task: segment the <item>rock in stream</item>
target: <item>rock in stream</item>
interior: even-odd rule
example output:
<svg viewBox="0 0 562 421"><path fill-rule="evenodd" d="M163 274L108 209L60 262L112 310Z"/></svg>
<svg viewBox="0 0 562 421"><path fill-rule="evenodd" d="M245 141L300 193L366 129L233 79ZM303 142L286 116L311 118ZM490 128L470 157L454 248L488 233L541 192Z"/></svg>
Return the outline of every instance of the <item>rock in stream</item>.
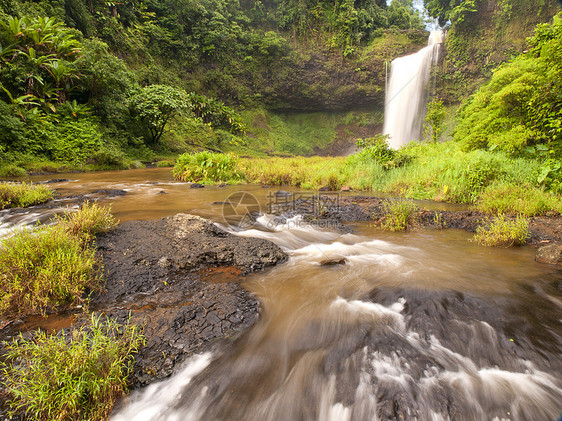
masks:
<svg viewBox="0 0 562 421"><path fill-rule="evenodd" d="M130 317L132 322L143 325L147 343L137 355L132 385L143 385L170 375L176 366L189 355L216 340L230 336L250 326L257 320L260 307L258 300L238 284L242 275L269 267L286 260L287 256L279 247L267 240L239 237L226 232L207 220L194 215L180 214L158 220L125 222L97 239L97 246L103 260L106 283L105 292L93 297L93 308L123 323Z"/></svg>

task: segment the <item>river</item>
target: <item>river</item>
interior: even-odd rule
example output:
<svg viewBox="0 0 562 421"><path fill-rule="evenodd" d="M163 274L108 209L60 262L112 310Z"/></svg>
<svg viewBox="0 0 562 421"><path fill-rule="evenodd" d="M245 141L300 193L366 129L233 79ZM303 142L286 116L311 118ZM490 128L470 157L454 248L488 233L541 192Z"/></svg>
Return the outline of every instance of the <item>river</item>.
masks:
<svg viewBox="0 0 562 421"><path fill-rule="evenodd" d="M438 420L557 420L562 410L562 270L533 262L534 250L528 247L506 249L481 247L469 241L470 233L454 230L420 230L407 233L389 233L378 230L366 223L352 223L352 233L306 225L298 216L283 222L262 214L255 225L241 230L232 227L224 219L226 197L241 190L252 195L264 211L275 190L254 186L207 187L199 190L171 180L170 169L138 170L65 175L70 181L53 184L62 195L80 195L98 190L121 189L128 194L101 200L112 205L113 212L120 221L157 218L181 212L192 213L212 220L236 234L266 238L278 244L290 257L289 262L245 278L243 286L258 296L263 307L258 323L235 339L218 343L207 353L191 357L177 373L169 379L134 392L113 415L112 420L371 420L375 419ZM4 229L42 219L61 210L54 208L16 214L0 213ZM346 264L320 265L325 260L343 260ZM61 176L36 176L33 181L43 181Z"/></svg>

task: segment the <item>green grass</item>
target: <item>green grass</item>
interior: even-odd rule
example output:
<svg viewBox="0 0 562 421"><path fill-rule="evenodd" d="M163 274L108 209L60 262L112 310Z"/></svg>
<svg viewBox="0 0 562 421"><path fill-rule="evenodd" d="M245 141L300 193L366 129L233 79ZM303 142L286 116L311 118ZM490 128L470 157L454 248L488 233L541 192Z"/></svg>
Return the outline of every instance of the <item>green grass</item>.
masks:
<svg viewBox="0 0 562 421"><path fill-rule="evenodd" d="M26 156L17 160L15 164L0 162L0 177L23 177L28 174L54 174L74 172L106 171L111 170L119 170L137 168L143 168L144 166L139 160L128 156L119 151L114 152L101 150L94 153L91 159L84 163L62 162L54 161Z"/></svg>
<svg viewBox="0 0 562 421"><path fill-rule="evenodd" d="M415 213L417 209L416 205L412 201L404 200L395 200L386 202L383 205L384 217L379 221L378 225L381 229L394 232L399 231L406 231L415 221Z"/></svg>
<svg viewBox="0 0 562 421"><path fill-rule="evenodd" d="M101 206L92 202L85 202L78 212L65 211L63 216L57 218L58 222L58 228L62 229L72 235L82 238L90 238L98 234L109 230L117 225L117 222L111 213L110 207Z"/></svg>
<svg viewBox="0 0 562 421"><path fill-rule="evenodd" d="M348 178L344 166L345 158L340 157L336 158L310 157L311 158L299 157L292 158L282 158L248 159L241 160L241 169L245 176L247 181L255 183L259 183L267 185L288 185L311 189L322 187L328 187L333 190L338 190L344 185L344 181Z"/></svg>
<svg viewBox="0 0 562 421"><path fill-rule="evenodd" d="M235 183L244 180L244 175L241 171L238 160L234 155L230 154L211 153L211 152L204 151L194 154L183 154L179 156L173 170L174 178L188 182L201 182L210 184L220 182Z"/></svg>
<svg viewBox="0 0 562 421"><path fill-rule="evenodd" d="M502 182L501 181L492 184L483 191L478 200L477 207L481 211L489 213L502 213L521 214L526 216L541 215L551 211L562 213L562 198L550 192L546 192L542 189L525 184L517 184L513 182Z"/></svg>
<svg viewBox="0 0 562 421"><path fill-rule="evenodd" d="M3 209L17 207L25 207L43 203L53 198L53 191L42 185L36 185L24 183L19 184L7 183L0 183L0 209Z"/></svg>
<svg viewBox="0 0 562 421"><path fill-rule="evenodd" d="M15 232L13 236L4 239L0 247L0 316L18 315L39 313L43 314L79 304L84 301L86 292L100 289L100 264L91 241L94 235L115 225L115 222L109 213L108 209L87 203L78 212L65 214L56 225L40 227L34 230L23 229Z"/></svg>
<svg viewBox="0 0 562 421"><path fill-rule="evenodd" d="M157 161L156 166L156 167L161 168L170 167L174 167L175 163L175 160L160 160L162 161Z"/></svg>
<svg viewBox="0 0 562 421"><path fill-rule="evenodd" d="M543 215L552 212L562 213L562 197L547 190L537 181L542 168L540 162L533 159L515 158L505 152L478 150L468 152L463 151L459 142L450 141L441 143L415 143L383 157L378 149L368 148L348 157L330 157L246 158L242 159L224 158L234 162L230 170L231 176L225 171L219 179L223 182L234 183L246 182L273 185L295 186L310 189L325 187L336 190L346 185L357 191L377 191L411 199L470 204L483 212L524 214L528 216ZM185 158L185 162L178 161L174 170L176 178L192 181L205 180L204 171L208 171L191 158Z"/></svg>
<svg viewBox="0 0 562 421"><path fill-rule="evenodd" d="M522 216L517 216L515 220L508 219L503 215L498 215L486 226L478 226L474 239L477 243L486 246L494 246L509 247L515 245L520 245L525 244L529 235L528 228L529 224L529 220Z"/></svg>
<svg viewBox="0 0 562 421"><path fill-rule="evenodd" d="M6 345L6 358L8 362L3 364L4 381L8 394L11 399L9 405L14 413L25 413L29 419L42 420L86 420L90 421L107 419L116 400L127 392L127 378L133 368L134 355L144 343L144 338L138 327L128 324L123 326L109 319L102 322L99 317L92 316L91 324L69 334L62 333L49 335L40 332L33 340L26 341L21 338Z"/></svg>

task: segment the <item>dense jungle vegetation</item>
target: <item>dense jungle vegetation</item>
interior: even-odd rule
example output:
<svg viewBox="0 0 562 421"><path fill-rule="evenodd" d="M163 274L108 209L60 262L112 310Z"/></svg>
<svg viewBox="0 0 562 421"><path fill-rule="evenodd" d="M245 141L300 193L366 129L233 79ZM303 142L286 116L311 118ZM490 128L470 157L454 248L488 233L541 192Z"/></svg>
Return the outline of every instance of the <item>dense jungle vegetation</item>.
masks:
<svg viewBox="0 0 562 421"><path fill-rule="evenodd" d="M328 185L352 184L360 189L382 189L413 197L476 203L487 188L510 192L505 183L560 194L561 118L561 33L557 2L542 0L532 5L522 0L424 0L426 12L446 28L445 58L435 71L434 96L428 109L425 131L427 141L448 140L444 146L418 145L397 154L384 148L375 136L381 130L384 95L384 63L395 57L416 50L426 42L423 16L410 0L348 0L336 1L286 0L252 1L239 0L125 1L120 2L67 0L50 1L0 0L0 140L1 176L21 175L28 171L139 167L142 161L165 159L161 165L170 165L179 153L205 150L257 157L271 155L312 155L341 140L358 141L360 152L349 159L344 172L327 180ZM315 182L294 182L276 174L272 177L238 176L238 180L293 183L316 188L324 182L319 173ZM433 175L413 171L416 161L421 168L430 168L426 160L444 159L443 150L451 162L434 164L446 172L438 182ZM350 178L342 175L361 163L372 169ZM466 178L466 187L454 187ZM183 158L179 164L195 160Z"/></svg>
<svg viewBox="0 0 562 421"><path fill-rule="evenodd" d="M3 175L23 174L21 167L54 170L61 165L77 167L127 167L141 164L133 161L154 159L155 155L184 151L195 145L221 150L253 143L245 134L246 125L240 113L242 109L282 107L275 91L293 78L292 72L305 58L307 49L327 51L337 61L356 54L359 47L382 35L386 29L401 30L423 28L422 20L409 1L395 1L388 7L385 1L364 1L320 2L287 0L262 2L221 0L190 1L137 1L65 0L51 1L1 0L0 5L0 150L4 164Z"/></svg>

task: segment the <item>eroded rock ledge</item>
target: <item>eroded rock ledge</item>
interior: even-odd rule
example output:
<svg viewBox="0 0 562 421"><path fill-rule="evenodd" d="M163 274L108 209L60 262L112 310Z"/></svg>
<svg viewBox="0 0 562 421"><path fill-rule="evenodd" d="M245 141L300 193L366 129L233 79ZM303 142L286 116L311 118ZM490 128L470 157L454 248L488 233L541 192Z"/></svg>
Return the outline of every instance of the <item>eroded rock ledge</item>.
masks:
<svg viewBox="0 0 562 421"><path fill-rule="evenodd" d="M237 283L244 274L263 269L286 260L287 256L278 246L266 240L240 237L227 233L209 221L194 215L180 214L158 220L126 222L97 239L97 246L103 260L107 291L92 298L94 308L123 323L130 317L133 323L144 325L147 343L137 356L133 377L133 385L143 385L170 375L176 365L192 353L218 339L228 337L252 325L258 319L259 301Z"/></svg>

